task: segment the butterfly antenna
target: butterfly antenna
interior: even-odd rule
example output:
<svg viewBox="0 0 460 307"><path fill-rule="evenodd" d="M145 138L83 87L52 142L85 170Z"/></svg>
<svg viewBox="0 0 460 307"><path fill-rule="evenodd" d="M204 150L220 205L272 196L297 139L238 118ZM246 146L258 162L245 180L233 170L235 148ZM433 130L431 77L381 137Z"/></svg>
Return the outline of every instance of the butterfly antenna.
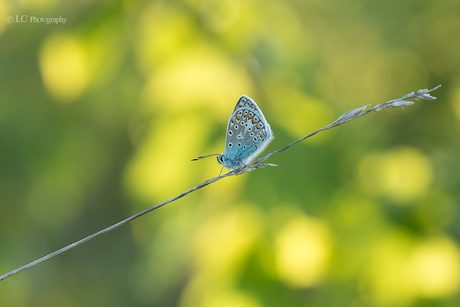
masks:
<svg viewBox="0 0 460 307"><path fill-rule="evenodd" d="M217 156L220 154L209 154L211 155L204 156L200 156L196 158L191 160L192 161L196 161L209 157L218 155Z"/></svg>

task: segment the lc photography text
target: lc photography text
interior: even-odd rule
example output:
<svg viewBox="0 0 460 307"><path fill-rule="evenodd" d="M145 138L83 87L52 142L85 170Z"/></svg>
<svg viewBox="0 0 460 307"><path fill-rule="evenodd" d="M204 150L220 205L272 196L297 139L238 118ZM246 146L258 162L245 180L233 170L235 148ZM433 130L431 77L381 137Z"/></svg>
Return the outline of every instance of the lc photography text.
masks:
<svg viewBox="0 0 460 307"><path fill-rule="evenodd" d="M67 20L67 18L60 17L62 16L52 18L48 17L42 17L23 15L17 15L13 16L8 16L5 20L9 23L17 22L15 23L44 23L49 24L53 23L58 24L60 23L65 24Z"/></svg>

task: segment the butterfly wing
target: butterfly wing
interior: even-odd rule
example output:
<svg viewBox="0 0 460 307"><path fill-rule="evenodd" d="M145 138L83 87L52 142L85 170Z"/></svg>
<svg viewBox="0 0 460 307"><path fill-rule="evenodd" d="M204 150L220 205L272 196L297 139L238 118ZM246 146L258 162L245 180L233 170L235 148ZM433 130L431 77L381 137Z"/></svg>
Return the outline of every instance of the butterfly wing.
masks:
<svg viewBox="0 0 460 307"><path fill-rule="evenodd" d="M243 94L238 101L228 122L225 146L225 151L223 158L224 166L228 169L239 169L251 161L266 148L273 138L273 134L271 128L260 109L252 99Z"/></svg>

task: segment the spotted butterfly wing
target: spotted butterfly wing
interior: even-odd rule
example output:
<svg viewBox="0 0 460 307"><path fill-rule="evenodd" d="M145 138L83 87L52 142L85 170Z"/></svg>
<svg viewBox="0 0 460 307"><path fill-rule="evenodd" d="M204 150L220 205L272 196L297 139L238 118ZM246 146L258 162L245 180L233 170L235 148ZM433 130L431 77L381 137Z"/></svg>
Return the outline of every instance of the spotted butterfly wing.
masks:
<svg viewBox="0 0 460 307"><path fill-rule="evenodd" d="M266 148L273 138L273 134L271 129L263 114L255 102L247 96L243 94L238 101L228 122L225 146L225 152L218 157L218 162L222 164L228 169L239 169L246 165Z"/></svg>

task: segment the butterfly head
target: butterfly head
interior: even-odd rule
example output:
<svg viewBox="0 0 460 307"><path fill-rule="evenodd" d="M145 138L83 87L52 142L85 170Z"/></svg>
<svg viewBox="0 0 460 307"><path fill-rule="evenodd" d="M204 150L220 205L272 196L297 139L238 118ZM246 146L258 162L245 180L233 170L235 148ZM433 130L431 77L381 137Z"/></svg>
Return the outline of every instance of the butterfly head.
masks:
<svg viewBox="0 0 460 307"><path fill-rule="evenodd" d="M217 162L220 164L224 164L224 160L223 158L224 154L219 154L217 157Z"/></svg>

